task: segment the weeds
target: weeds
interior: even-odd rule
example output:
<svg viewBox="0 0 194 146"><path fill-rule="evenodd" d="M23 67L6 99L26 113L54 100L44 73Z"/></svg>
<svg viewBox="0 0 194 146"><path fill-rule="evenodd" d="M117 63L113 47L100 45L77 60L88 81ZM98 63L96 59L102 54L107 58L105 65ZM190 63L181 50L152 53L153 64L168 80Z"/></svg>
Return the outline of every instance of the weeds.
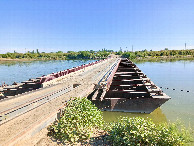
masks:
<svg viewBox="0 0 194 146"><path fill-rule="evenodd" d="M91 103L91 101L86 98L72 98L67 104L66 108L64 110L60 119L48 128L49 132L49 134L53 136L55 138L62 141L63 142L67 141L71 142L75 142L85 140L90 138L92 133L93 129L97 128L101 128L103 126L103 122L102 113L96 106Z"/></svg>
<svg viewBox="0 0 194 146"><path fill-rule="evenodd" d="M108 140L114 145L166 145L171 146L176 145L182 145L190 141L191 140L191 136L189 131L185 129L185 127L181 125L177 122L178 123L171 123L167 124L167 123L160 124L158 125L154 124L152 120L144 120L146 119L140 117L132 118L123 117L122 119L117 122L109 124L110 125L106 127L108 134L107 140Z"/></svg>

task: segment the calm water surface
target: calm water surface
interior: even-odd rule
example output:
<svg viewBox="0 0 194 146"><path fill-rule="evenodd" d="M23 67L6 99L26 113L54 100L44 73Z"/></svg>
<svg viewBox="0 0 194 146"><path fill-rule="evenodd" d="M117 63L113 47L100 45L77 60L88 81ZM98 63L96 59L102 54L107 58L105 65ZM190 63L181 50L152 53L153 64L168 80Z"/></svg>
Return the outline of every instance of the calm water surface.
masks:
<svg viewBox="0 0 194 146"><path fill-rule="evenodd" d="M50 61L34 61L16 62L8 62L10 61L4 62L0 62L0 84L2 84L4 82L9 85L13 83L14 82L20 82L28 80L30 78L34 78L39 77L43 75L46 75L51 73L56 72L74 67L84 64L88 64L86 63L97 61L95 60L54 60Z"/></svg>
<svg viewBox="0 0 194 146"><path fill-rule="evenodd" d="M150 114L140 114L117 112L103 112L105 121L107 122L116 121L118 117L123 116L130 116L128 117L140 116L146 118L151 118L156 123L165 121L169 121L169 120L173 122L179 119L184 122L186 126L191 126L194 130L194 61L178 61L174 62L153 62L137 63L137 65L158 87L163 87L164 92L172 98L164 104L159 108ZM1 73L0 78L0 83L5 82L8 84L12 84L14 81L19 82L27 80L30 78L34 78L54 72L74 67L83 64L95 61L93 60L71 60L69 61L65 60L63 61L38 61L28 62L0 63L0 70ZM171 90L175 88L177 90ZM189 90L191 92L185 92ZM165 88L170 88L168 89L164 89Z"/></svg>

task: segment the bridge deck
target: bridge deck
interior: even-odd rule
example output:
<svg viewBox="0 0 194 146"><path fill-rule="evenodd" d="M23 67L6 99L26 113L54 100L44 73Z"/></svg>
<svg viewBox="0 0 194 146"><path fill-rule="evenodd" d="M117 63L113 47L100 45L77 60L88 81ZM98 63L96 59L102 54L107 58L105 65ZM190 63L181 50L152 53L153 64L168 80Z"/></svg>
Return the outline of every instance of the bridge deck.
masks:
<svg viewBox="0 0 194 146"><path fill-rule="evenodd" d="M67 76L60 81L58 81L58 84L45 88L39 90L31 91L27 94L20 95L16 97L0 102L0 112L3 114L9 110L11 111L9 112L15 112L15 108L19 107L20 109L22 105L27 103L25 102L29 102L33 100L39 100L40 96L42 96L51 92L54 92L61 89L66 87L71 86L78 84L80 86L77 86L74 91L74 89L62 95L58 96L46 103L41 105L42 106L34 106L37 107L33 109L0 125L0 145L5 145L13 142L17 136L23 133L26 133L26 129L35 123L39 124L40 122L38 121L43 120L55 111L59 111L57 110L71 97L77 96L77 97L81 96L81 97L85 96L93 90L94 84L97 84L99 81L103 76L110 68L113 63L117 60L117 58L113 58L95 65L88 68L78 73L69 74L69 76ZM37 101L36 103L31 102L31 105L37 105ZM59 94L57 91L53 96L57 94ZM44 100L43 98L40 102ZM7 116L6 118L11 118ZM25 106L22 107L25 108ZM1 114L0 117L1 119Z"/></svg>

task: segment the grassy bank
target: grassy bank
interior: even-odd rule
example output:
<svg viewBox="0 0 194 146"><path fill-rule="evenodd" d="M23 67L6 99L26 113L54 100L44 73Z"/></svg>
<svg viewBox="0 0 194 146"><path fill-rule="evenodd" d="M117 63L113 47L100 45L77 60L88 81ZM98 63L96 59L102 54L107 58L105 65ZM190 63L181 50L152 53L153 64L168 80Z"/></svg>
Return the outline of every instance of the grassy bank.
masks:
<svg viewBox="0 0 194 146"><path fill-rule="evenodd" d="M53 137L57 140L64 144L88 144L113 145L143 145L182 145L186 144L191 141L190 131L185 128L184 126L179 123L167 123L155 124L150 120L146 120L143 118L138 117L134 118L130 118L124 117L116 122L107 124L103 126L104 122L102 116L102 112L93 105L88 99L84 98L73 98L67 103L67 106L64 110L62 114L60 119L54 123L49 127L49 136ZM98 142L101 137L101 141L99 144ZM98 134L102 134L99 136Z"/></svg>

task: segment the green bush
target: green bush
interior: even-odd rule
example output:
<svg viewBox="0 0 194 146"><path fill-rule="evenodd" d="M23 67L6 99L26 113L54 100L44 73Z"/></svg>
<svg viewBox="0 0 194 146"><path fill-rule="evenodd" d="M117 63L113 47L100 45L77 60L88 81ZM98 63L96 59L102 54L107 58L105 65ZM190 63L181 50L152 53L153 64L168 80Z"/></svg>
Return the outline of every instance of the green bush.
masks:
<svg viewBox="0 0 194 146"><path fill-rule="evenodd" d="M118 121L119 122L112 123L107 127L108 137L107 135L107 140L108 140L114 145L182 145L190 140L190 136L189 132L182 127L180 128L178 123L168 124L161 124L157 125L152 122L152 120L146 120L143 118L138 117L134 118L129 118L125 117Z"/></svg>
<svg viewBox="0 0 194 146"><path fill-rule="evenodd" d="M86 98L72 98L67 104L66 108L64 110L60 119L48 128L49 132L50 135L55 136L53 137L64 142L67 141L71 142L75 142L84 140L89 139L94 129L101 128L103 125L103 121L102 112L94 105L93 105L91 101Z"/></svg>

